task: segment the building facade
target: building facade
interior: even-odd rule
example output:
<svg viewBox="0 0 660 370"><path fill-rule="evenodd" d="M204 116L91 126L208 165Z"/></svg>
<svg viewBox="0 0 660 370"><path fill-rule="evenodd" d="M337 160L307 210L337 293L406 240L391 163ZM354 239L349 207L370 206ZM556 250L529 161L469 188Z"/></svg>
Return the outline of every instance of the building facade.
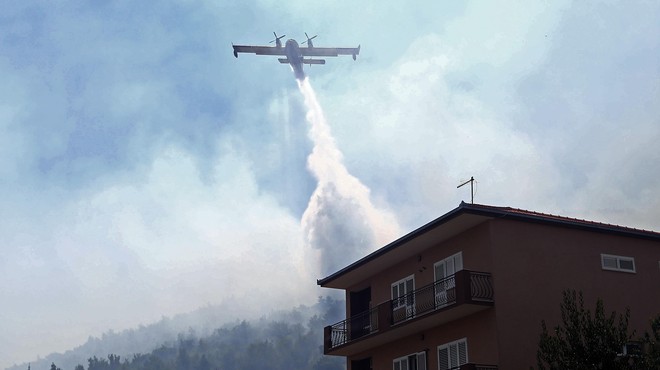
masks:
<svg viewBox="0 0 660 370"><path fill-rule="evenodd" d="M346 356L348 370L389 369L400 370L453 369L527 369L535 364L542 319L552 328L559 323L562 292L567 289L583 291L586 306L592 310L598 297L603 299L606 311L623 313L628 306L631 311L629 328L640 334L647 330L649 319L660 312L660 233L510 208L461 203L456 209L327 277L317 282L323 287L345 290L347 319L324 329L324 352L328 355Z"/></svg>

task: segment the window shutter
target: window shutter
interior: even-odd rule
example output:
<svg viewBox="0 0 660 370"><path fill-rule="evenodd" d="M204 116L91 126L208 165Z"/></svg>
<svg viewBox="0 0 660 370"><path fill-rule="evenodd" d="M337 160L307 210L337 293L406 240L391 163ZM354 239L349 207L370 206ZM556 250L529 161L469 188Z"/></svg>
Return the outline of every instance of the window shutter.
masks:
<svg viewBox="0 0 660 370"><path fill-rule="evenodd" d="M421 352L417 354L417 370L427 370L426 365L426 352Z"/></svg>
<svg viewBox="0 0 660 370"><path fill-rule="evenodd" d="M458 365L467 364L467 343L464 339L463 341L458 342L457 347L458 345L458 358L459 362Z"/></svg>
<svg viewBox="0 0 660 370"><path fill-rule="evenodd" d="M448 347L444 347L438 349L439 370L447 370L450 368L449 365L449 356Z"/></svg>
<svg viewBox="0 0 660 370"><path fill-rule="evenodd" d="M458 360L458 352L457 354L458 349L456 343L449 345L449 354L450 362L449 364L451 368L456 367L459 365Z"/></svg>
<svg viewBox="0 0 660 370"><path fill-rule="evenodd" d="M400 363L400 362L395 360L393 363L393 370L401 370Z"/></svg>

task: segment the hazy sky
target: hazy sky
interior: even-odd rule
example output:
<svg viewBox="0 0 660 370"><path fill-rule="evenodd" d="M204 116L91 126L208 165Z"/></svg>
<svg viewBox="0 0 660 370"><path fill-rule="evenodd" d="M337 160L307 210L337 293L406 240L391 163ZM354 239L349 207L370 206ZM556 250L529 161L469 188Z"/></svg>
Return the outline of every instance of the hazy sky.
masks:
<svg viewBox="0 0 660 370"><path fill-rule="evenodd" d="M478 182L475 201L660 230L660 4L656 1L497 1L424 1L415 3L332 1L255 1L250 4L179 0L175 1L4 2L0 14L0 329L0 367L70 348L109 329L121 330L204 305L234 302L236 310L227 317L315 302L320 268L305 245L301 220L317 184L306 163L312 147L303 99L289 68L270 57L232 56L231 43L268 44L274 31L303 41L304 33L319 34L315 46L363 46L356 63L349 57L327 59L327 65L306 68L347 171L364 185L374 207L396 217L402 232L409 231L469 200L469 189L455 186L474 175ZM363 245L365 253L381 245Z"/></svg>

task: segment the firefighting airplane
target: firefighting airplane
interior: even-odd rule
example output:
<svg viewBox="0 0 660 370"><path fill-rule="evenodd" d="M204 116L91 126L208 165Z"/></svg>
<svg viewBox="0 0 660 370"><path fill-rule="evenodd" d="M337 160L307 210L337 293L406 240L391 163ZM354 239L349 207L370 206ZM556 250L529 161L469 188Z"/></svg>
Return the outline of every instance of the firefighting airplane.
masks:
<svg viewBox="0 0 660 370"><path fill-rule="evenodd" d="M283 48L281 39L287 35L278 36L274 31L275 39L269 43L275 42L275 46L258 46L236 45L232 44L234 56L238 59L238 53L254 53L257 55L270 55L285 56L285 58L278 58L279 63L290 64L297 79L302 80L306 77L303 71L303 64L321 64L325 64L325 59L318 59L304 58L312 56L333 57L340 55L352 55L354 61L361 50L359 45L357 48L347 48L317 47L313 46L312 40L318 36L316 35L310 38L305 32L307 40L302 43L308 45L304 47L300 47L296 40L292 39L287 40Z"/></svg>

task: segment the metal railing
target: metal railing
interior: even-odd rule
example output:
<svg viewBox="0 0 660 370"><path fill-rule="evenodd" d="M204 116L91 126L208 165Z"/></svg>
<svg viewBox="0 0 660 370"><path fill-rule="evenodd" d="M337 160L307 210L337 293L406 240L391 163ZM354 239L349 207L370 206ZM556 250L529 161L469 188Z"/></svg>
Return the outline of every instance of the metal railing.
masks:
<svg viewBox="0 0 660 370"><path fill-rule="evenodd" d="M378 307L375 307L369 310L353 316L348 319L335 324L331 326L331 339L332 348L346 343L352 340L357 339L372 333L378 330Z"/></svg>
<svg viewBox="0 0 660 370"><path fill-rule="evenodd" d="M455 274L418 289L398 298L383 303L364 312L356 314L345 320L325 328L325 349L329 350L376 332L380 329L384 330L413 318L458 304L465 303L472 303L493 302L493 289L490 273L462 270ZM484 370L491 369L485 366Z"/></svg>
<svg viewBox="0 0 660 370"><path fill-rule="evenodd" d="M491 280L491 276L489 273L477 272L470 272L470 279L471 299L475 301L492 302L493 300L494 292Z"/></svg>
<svg viewBox="0 0 660 370"><path fill-rule="evenodd" d="M452 275L409 293L392 301L393 303L392 324L398 323L437 309L447 306L456 302L456 282L455 275Z"/></svg>
<svg viewBox="0 0 660 370"><path fill-rule="evenodd" d="M465 364L458 367L454 367L448 370L497 370L499 366L493 365L472 364Z"/></svg>

